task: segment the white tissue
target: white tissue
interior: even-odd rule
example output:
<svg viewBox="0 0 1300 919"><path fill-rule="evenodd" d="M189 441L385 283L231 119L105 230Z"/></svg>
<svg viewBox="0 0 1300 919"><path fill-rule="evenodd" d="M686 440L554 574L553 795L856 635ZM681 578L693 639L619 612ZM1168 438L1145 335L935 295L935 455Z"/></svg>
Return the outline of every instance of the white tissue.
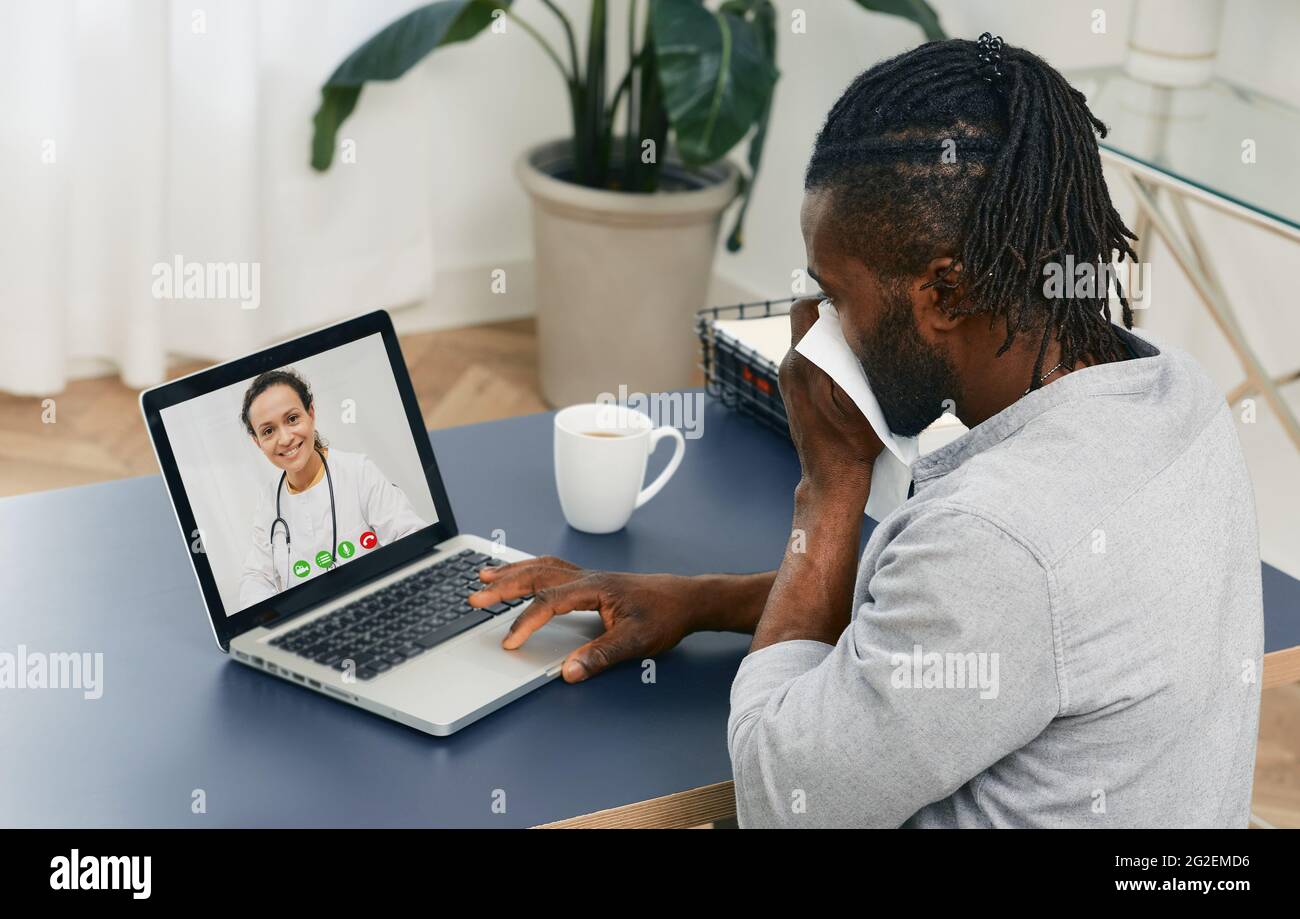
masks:
<svg viewBox="0 0 1300 919"><path fill-rule="evenodd" d="M819 304L819 318L795 347L797 351L828 374L860 409L885 446L874 464L870 491L865 513L878 522L906 501L912 479L910 466L919 454L918 438L896 436L889 430L882 411L859 361L846 342L835 308L828 300Z"/></svg>

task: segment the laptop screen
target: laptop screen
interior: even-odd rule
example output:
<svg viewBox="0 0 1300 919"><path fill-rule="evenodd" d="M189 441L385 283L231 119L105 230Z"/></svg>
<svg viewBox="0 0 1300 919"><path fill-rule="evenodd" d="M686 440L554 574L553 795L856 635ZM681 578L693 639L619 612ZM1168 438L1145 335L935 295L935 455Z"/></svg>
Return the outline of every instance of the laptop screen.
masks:
<svg viewBox="0 0 1300 919"><path fill-rule="evenodd" d="M160 415L192 514L191 551L204 554L227 618L315 578L334 578L339 570L439 522L437 510L382 335L379 331L162 408Z"/></svg>

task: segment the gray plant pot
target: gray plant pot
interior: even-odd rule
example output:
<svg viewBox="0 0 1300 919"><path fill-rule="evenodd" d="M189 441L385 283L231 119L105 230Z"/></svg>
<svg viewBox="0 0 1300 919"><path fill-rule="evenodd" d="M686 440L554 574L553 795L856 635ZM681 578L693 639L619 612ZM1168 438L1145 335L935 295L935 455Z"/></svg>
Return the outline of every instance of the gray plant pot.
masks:
<svg viewBox="0 0 1300 919"><path fill-rule="evenodd" d="M604 393L617 395L621 384L630 392L654 393L689 385L699 358L692 319L707 295L722 213L735 197L740 180L737 168L725 161L704 169L688 170L674 162L664 164L664 186L684 189L641 194L585 188L560 179L571 167L570 141L548 142L525 152L516 162L516 175L532 200L541 386L544 398L554 406L595 401Z"/></svg>

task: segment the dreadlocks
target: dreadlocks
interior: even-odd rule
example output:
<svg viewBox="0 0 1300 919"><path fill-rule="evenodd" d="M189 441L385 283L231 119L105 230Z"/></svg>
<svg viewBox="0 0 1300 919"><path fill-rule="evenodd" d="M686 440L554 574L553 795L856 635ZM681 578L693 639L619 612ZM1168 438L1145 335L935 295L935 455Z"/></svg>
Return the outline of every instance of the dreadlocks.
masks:
<svg viewBox="0 0 1300 919"><path fill-rule="evenodd" d="M832 189L831 218L863 260L892 280L916 276L942 248L956 253L961 279L944 278L926 285L951 290L965 285L959 299L945 305L954 314L989 313L991 325L1002 316L1008 332L996 355L1004 354L1019 333L1042 333L1029 388L1037 388L1049 342L1055 336L1067 367L1082 359L1117 360L1124 352L1110 322L1111 261L1119 255L1137 261L1129 240L1136 239L1113 208L1104 179L1094 130L1104 138L1107 129L1087 108L1085 97L1039 57L993 38L993 53L987 35L979 43L957 40L928 43L863 72L834 104L816 141L805 178L805 190ZM1091 263L1105 280L1087 297L1048 297L1043 289L1044 266L1069 256L1078 264ZM1117 277L1115 283L1125 327L1132 327L1132 310Z"/></svg>

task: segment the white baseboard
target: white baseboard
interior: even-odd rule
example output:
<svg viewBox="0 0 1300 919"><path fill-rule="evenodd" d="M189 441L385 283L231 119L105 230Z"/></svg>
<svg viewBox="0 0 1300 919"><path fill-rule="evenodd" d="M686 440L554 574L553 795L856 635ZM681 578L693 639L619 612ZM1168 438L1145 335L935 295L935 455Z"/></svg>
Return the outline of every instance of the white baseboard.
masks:
<svg viewBox="0 0 1300 919"><path fill-rule="evenodd" d="M760 292L715 272L712 277L705 306L722 306L783 297L787 295L780 291Z"/></svg>
<svg viewBox="0 0 1300 919"><path fill-rule="evenodd" d="M435 278L433 296L430 302L390 309L397 331L402 334L439 330L527 317L535 314L535 278L532 261L526 259L438 272ZM722 276L714 274L703 306L725 305L763 299L764 295ZM493 292L493 271L503 271L505 293Z"/></svg>
<svg viewBox="0 0 1300 919"><path fill-rule="evenodd" d="M430 301L389 307L398 334L409 334L504 321L532 316L535 312L535 277L531 259L516 259L493 264L446 269L436 273ZM714 274L703 306L728 305L784 295L779 292L758 292L728 278ZM86 358L73 360L69 369L69 379L82 379L116 374L116 367L109 361ZM173 365L194 358L183 354L172 354L169 361ZM505 292L494 292L494 279L504 279Z"/></svg>
<svg viewBox="0 0 1300 919"><path fill-rule="evenodd" d="M493 264L443 270L436 273L433 286L433 295L428 302L389 308L398 334L405 334L460 327L532 316L535 311L535 294L533 265L530 258ZM498 282L497 289L504 283L504 292L494 292L494 281Z"/></svg>

